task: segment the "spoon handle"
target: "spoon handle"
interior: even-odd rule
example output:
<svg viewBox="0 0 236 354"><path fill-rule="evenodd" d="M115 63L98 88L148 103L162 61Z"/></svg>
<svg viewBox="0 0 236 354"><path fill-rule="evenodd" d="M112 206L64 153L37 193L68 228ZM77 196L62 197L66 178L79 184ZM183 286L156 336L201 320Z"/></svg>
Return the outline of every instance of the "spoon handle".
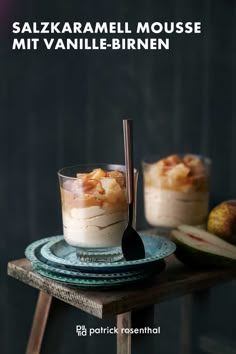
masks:
<svg viewBox="0 0 236 354"><path fill-rule="evenodd" d="M129 119L125 119L127 120L123 120L124 143L125 158L126 172L127 195L129 204L133 203L134 197L133 199L134 193L134 178L133 157L133 121Z"/></svg>

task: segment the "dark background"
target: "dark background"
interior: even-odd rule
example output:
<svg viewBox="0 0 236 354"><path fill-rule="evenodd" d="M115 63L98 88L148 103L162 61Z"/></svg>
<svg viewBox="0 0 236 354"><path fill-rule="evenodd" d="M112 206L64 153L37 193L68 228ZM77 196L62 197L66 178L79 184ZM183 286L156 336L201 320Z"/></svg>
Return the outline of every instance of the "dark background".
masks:
<svg viewBox="0 0 236 354"><path fill-rule="evenodd" d="M236 54L236 5L234 0L165 1L90 1L14 1L0 0L0 44L0 115L1 119L0 142L1 171L0 175L1 259L1 285L0 298L2 327L0 332L1 354L24 354L38 291L5 276L7 261L23 257L25 247L31 242L43 237L62 233L57 170L63 166L80 163L97 163L102 162L123 163L122 119L128 117L134 119L135 151L135 161L138 168L143 157L152 154L164 155L175 152L189 152L207 155L213 159L211 186L211 207L222 200L236 198L236 142L235 138L236 120L236 72L235 68ZM132 25L139 21L202 21L202 35L170 35L170 51L45 51L11 51L12 40L11 27L13 21L128 21ZM115 338L111 336L99 336L89 340L76 337L75 324L85 324L89 326L114 325L114 321L101 322L71 307L54 302L45 338L43 353L70 354L80 351L84 353L104 353L105 348L109 348L109 353L115 353ZM205 331L236 348L232 342L236 328L234 316L236 289L234 282L211 290L209 297L209 306L201 313L196 305L193 313L194 337L196 341L202 324L208 318ZM180 305L184 301L190 301L190 297L161 304L158 308L157 320L162 332L156 340L158 351L162 354L184 353L181 348ZM141 176L139 183L138 228L147 228L143 213Z"/></svg>

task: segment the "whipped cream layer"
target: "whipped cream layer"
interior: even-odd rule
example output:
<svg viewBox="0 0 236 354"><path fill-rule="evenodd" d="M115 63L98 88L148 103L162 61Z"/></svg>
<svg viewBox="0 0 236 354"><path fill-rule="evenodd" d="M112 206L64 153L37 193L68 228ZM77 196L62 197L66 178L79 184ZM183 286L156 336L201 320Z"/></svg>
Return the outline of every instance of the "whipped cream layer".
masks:
<svg viewBox="0 0 236 354"><path fill-rule="evenodd" d="M175 227L181 224L199 225L204 223L208 212L208 192L193 191L183 192L174 191L145 186L144 197L145 215L147 220L152 226Z"/></svg>
<svg viewBox="0 0 236 354"><path fill-rule="evenodd" d="M106 208L98 206L90 206L92 207L80 208L71 208L69 211L63 210L63 218L64 236L66 241L73 246L77 246L91 248L115 247L121 245L121 239L127 223L127 210L114 208Z"/></svg>

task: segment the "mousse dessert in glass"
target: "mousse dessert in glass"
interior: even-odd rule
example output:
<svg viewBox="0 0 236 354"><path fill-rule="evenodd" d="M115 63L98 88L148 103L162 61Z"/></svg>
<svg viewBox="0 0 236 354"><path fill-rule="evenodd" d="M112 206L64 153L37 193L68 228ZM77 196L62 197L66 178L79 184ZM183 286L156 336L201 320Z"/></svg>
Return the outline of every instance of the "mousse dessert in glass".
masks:
<svg viewBox="0 0 236 354"><path fill-rule="evenodd" d="M100 261L113 260L117 260L122 258L121 247L121 240L128 221L128 207L126 195L126 190L125 167L122 165L111 165L101 164L98 166L93 165L79 166L74 166L62 169L58 173L61 193L62 213L64 236L65 240L69 245L77 247L77 253L83 259Z"/></svg>
<svg viewBox="0 0 236 354"><path fill-rule="evenodd" d="M209 190L208 186L210 159L195 155L187 154L185 155L172 155L162 159L154 163L143 163L144 189L144 198L145 216L148 223L168 232L168 230L181 224L200 225L204 225L207 217L208 211Z"/></svg>

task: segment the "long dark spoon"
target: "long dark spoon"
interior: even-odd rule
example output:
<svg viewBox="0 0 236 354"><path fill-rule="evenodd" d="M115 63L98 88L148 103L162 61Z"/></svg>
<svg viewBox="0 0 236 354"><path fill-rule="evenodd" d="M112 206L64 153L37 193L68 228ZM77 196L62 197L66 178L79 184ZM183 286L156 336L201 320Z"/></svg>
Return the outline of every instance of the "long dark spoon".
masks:
<svg viewBox="0 0 236 354"><path fill-rule="evenodd" d="M132 226L133 222L134 196L134 179L133 156L133 139L132 124L132 120L123 120L124 142L125 157L126 173L126 182L128 205L128 223L123 235L122 240L122 250L125 260L133 260L145 258L145 251L142 239Z"/></svg>

